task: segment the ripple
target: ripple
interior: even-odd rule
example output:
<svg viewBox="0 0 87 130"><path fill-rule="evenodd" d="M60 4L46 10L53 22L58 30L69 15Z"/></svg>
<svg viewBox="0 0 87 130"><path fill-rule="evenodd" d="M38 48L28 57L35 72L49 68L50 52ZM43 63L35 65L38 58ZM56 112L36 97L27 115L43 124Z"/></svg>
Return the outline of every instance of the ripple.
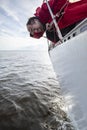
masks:
<svg viewBox="0 0 87 130"><path fill-rule="evenodd" d="M74 127L73 127L71 122L65 112L61 109L64 104L59 84L56 79L54 72L50 63L47 55L40 52L42 54L39 54L39 52L10 52L5 53L2 54L2 61L0 67L2 71L1 75L0 76L0 130L74 130Z"/></svg>

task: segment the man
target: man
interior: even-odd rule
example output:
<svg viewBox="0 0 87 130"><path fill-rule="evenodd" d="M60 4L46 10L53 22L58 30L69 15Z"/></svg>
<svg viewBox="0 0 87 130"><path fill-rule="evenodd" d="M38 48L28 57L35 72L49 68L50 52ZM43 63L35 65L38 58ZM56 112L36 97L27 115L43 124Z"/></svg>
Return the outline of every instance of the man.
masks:
<svg viewBox="0 0 87 130"><path fill-rule="evenodd" d="M87 0L82 0L77 2L71 3L66 0L50 0L48 1L50 6L53 13L56 17L55 18L60 29L63 36L71 30L75 25L76 24L82 20L86 18L87 18ZM47 6L46 3L43 3L42 6L37 8L36 10L35 17L31 17L28 21L27 24L27 28L30 33L30 37L31 36L35 38L39 38L42 37L44 32L46 31L47 38L53 42L57 42L59 39L57 35L56 30L54 26L54 25L49 24L52 22L52 19Z"/></svg>
<svg viewBox="0 0 87 130"><path fill-rule="evenodd" d="M38 18L39 17L32 17L28 20L27 24L27 28L30 33L30 36L35 38L39 38L42 37L43 34L46 30L46 35L48 39L54 42L57 42L59 39L57 35L56 30L54 30L54 28L49 26L51 25L47 23L45 27L45 24L42 24Z"/></svg>

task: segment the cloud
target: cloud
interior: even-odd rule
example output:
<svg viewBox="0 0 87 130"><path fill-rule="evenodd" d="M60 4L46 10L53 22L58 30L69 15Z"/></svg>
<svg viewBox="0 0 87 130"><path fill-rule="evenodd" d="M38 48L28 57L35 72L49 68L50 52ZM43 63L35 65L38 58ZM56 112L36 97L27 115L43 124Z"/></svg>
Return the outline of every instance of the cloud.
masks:
<svg viewBox="0 0 87 130"><path fill-rule="evenodd" d="M30 50L32 49L33 50L41 49L39 50L47 50L47 44L46 40L42 40L44 39L42 38L38 40L33 39L32 41L32 38L25 37L27 38L19 37L13 37L9 36L5 37L3 36L1 37L0 35L0 50L4 50L2 49L9 50L13 50L11 49L15 50L17 49L21 49L25 50L23 49Z"/></svg>
<svg viewBox="0 0 87 130"><path fill-rule="evenodd" d="M10 48L14 47L12 48L14 49L15 47L22 46L26 46L26 44L25 43L27 43L32 46L33 44L37 43L36 45L41 42L41 41L33 39L29 37L28 36L29 35L26 28L26 23L29 17L30 17L34 14L37 7L41 5L42 1L40 0L0 0L0 48L5 48L5 49L9 47ZM26 41L27 37L28 37L29 41L30 42ZM13 44L11 43L13 39L13 42L14 40ZM25 40L25 41L24 43L24 38ZM19 39L17 38L20 37ZM7 42L8 39L8 44Z"/></svg>
<svg viewBox="0 0 87 130"><path fill-rule="evenodd" d="M12 26L18 25L17 28L19 29L18 27L19 25L20 29L20 30L24 30L22 29L21 28L24 28L25 30L26 21L27 23L28 17L29 17L33 15L35 10L38 5L37 3L41 0L31 0L33 1L29 0L21 0L21 2L17 0L13 1L15 0L1 0L0 2L0 4L1 2L0 7L5 13L0 12L2 16L1 15L0 19L4 19L3 20L1 23L2 25L2 22L7 25L9 25L8 29L12 28L10 26L14 25Z"/></svg>
<svg viewBox="0 0 87 130"><path fill-rule="evenodd" d="M7 4L7 1L5 4L5 0L0 6L5 12L6 12L7 16L11 16L12 18L18 22L19 22L19 17L18 19L16 11L12 10L12 7L11 9L9 5L8 7L9 0Z"/></svg>

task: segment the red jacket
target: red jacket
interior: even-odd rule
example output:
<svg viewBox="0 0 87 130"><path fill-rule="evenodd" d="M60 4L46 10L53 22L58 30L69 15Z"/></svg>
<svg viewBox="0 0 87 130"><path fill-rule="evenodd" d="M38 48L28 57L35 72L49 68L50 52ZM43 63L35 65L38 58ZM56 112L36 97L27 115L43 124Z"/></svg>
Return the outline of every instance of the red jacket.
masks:
<svg viewBox="0 0 87 130"><path fill-rule="evenodd" d="M87 0L82 0L77 2L71 3L68 2L68 6L65 8L65 12L61 19L58 21L58 25L60 29L62 29L79 21L82 20L87 17ZM52 19L48 10L48 8L45 2L44 4L43 2L42 6L37 8L36 11L35 16L39 17L40 21L44 24L49 23L53 20ZM55 14L59 12L62 7L66 2L66 0L49 0L49 4L53 12L53 14Z"/></svg>

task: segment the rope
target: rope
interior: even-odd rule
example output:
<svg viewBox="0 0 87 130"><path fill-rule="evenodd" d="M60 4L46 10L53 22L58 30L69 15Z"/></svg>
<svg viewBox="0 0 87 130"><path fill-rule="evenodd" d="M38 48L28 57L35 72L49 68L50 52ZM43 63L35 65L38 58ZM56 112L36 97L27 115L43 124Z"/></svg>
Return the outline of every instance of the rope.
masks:
<svg viewBox="0 0 87 130"><path fill-rule="evenodd" d="M65 13L69 3L67 0L66 3L62 7L59 12L56 15L57 18L59 14L59 18L57 22L59 22ZM63 10L64 10L64 11ZM63 12L62 12L63 11Z"/></svg>
<svg viewBox="0 0 87 130"><path fill-rule="evenodd" d="M54 17L53 13L47 0L46 1L46 3L48 7L48 9L53 20L53 22L55 26L58 36L61 42L62 42L63 38L59 28Z"/></svg>
<svg viewBox="0 0 87 130"><path fill-rule="evenodd" d="M61 7L60 11L55 14L57 15L54 15L55 20L57 16L59 19L57 21L58 23L63 16L64 15L69 3L67 0L66 3ZM53 21L49 24L52 26L53 22ZM66 8L65 9L65 7L66 7ZM63 10L64 10L64 11L63 12Z"/></svg>
<svg viewBox="0 0 87 130"><path fill-rule="evenodd" d="M52 21L50 24L51 27L54 23L57 33L57 34L61 42L62 42L63 38L57 23L56 24L56 19L58 16L58 18L57 22L59 22L63 16L64 15L69 3L68 0L66 2L61 8L59 12L56 13L56 15L53 15L53 12L52 12L49 4L47 0L45 0L43 0L43 3L46 1L46 3L48 7L48 9L50 13L53 20ZM55 34L55 33L54 32L54 34ZM55 37L55 36L54 35L54 37Z"/></svg>

